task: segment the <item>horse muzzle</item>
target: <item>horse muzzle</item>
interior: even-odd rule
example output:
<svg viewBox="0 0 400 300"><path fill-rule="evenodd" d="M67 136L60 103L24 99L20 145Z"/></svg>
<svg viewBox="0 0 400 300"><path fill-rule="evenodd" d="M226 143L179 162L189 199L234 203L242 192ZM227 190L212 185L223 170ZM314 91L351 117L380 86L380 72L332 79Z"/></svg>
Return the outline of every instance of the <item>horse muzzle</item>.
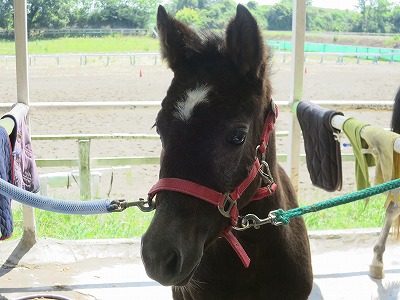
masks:
<svg viewBox="0 0 400 300"><path fill-rule="evenodd" d="M201 242L202 239L183 238L178 230L165 230L165 226L158 234L154 227L161 228L158 226L150 227L142 238L142 246L141 253L142 259L147 275L154 280L165 286L169 286L176 285L180 286L185 285L189 282L196 270L200 262L204 249L204 243Z"/></svg>

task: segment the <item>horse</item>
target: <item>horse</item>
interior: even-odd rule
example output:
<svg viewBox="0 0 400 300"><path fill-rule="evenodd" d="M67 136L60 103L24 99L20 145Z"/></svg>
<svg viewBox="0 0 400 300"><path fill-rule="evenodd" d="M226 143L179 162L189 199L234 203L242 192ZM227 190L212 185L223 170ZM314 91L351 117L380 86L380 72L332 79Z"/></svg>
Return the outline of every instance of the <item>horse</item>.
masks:
<svg viewBox="0 0 400 300"><path fill-rule="evenodd" d="M384 271L383 256L387 239L392 226L394 227L398 238L400 238L400 219L400 203L397 197L396 201L391 201L388 205L386 209L385 216L385 220L382 228L378 238L374 245L373 252L373 258L369 269L370 269L369 273L372 278L379 279L384 279ZM394 102L391 121L391 130L396 133L400 134L400 87L395 97Z"/></svg>
<svg viewBox="0 0 400 300"><path fill-rule="evenodd" d="M248 226L251 221L245 222L246 216L253 214L262 220L268 217L270 212L280 208L287 210L298 206L295 191L288 176L277 162L274 123L277 116L277 107L271 98L272 90L269 77L271 73L271 54L266 47L255 19L245 6L239 4L233 17L224 32L196 31L169 15L163 6L159 6L157 14L157 25L162 57L166 61L174 76L163 100L154 125L161 139L161 145L159 180L150 190L148 202L155 206L155 214L141 241L141 256L147 275L164 286L172 286L173 299L252 299L308 299L313 283L310 248L306 227L302 218L297 218L287 226Z"/></svg>

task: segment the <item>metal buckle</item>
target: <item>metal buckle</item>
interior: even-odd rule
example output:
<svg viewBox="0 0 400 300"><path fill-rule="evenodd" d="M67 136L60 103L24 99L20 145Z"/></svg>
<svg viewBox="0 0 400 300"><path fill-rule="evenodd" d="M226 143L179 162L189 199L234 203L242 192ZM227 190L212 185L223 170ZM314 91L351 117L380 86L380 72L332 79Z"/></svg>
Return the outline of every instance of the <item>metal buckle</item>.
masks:
<svg viewBox="0 0 400 300"><path fill-rule="evenodd" d="M267 184L267 188L269 189L271 185L275 182L273 177L272 176L268 163L266 161L262 161L261 164L261 165L258 171L263 180L264 183ZM264 167L265 169L265 171L261 169Z"/></svg>
<svg viewBox="0 0 400 300"><path fill-rule="evenodd" d="M130 207L137 207L143 212L149 212L155 209L155 202L153 202L151 198L146 201L142 198L141 198L137 201L127 201L124 199L113 200L110 204L110 207L107 209L111 212L121 212Z"/></svg>
<svg viewBox="0 0 400 300"><path fill-rule="evenodd" d="M156 208L155 201L153 201L153 197L151 197L149 196L147 200L147 201L142 198L139 198L140 203L137 205L139 209L143 212L150 212Z"/></svg>
<svg viewBox="0 0 400 300"><path fill-rule="evenodd" d="M262 155L262 159L263 161L265 157L265 153L268 147L268 143L264 140L263 142L262 140L262 144L256 146L255 153L255 157L257 157L259 153ZM260 151L261 145L264 147L265 151L264 153Z"/></svg>
<svg viewBox="0 0 400 300"><path fill-rule="evenodd" d="M236 201L235 201L231 198L229 194L225 194L224 197L225 195L224 203L223 201L222 205L218 206L218 209L223 216L229 218L232 216L230 214L234 206L236 206Z"/></svg>
<svg viewBox="0 0 400 300"><path fill-rule="evenodd" d="M262 219L257 216L253 214L248 214L241 218L241 221L238 226L234 226L233 229L238 231L242 231L246 230L250 228L258 229L262 226L267 224L271 224L275 226L279 226L283 224L282 222L276 221L276 218L275 213L278 211L277 210L271 211L265 219Z"/></svg>

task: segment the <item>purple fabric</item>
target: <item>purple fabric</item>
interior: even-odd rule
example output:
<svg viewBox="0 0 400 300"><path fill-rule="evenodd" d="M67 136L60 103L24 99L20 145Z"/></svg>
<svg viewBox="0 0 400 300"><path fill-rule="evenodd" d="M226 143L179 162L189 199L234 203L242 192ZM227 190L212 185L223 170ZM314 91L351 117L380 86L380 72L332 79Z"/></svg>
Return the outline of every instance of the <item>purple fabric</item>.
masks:
<svg viewBox="0 0 400 300"><path fill-rule="evenodd" d="M3 127L0 127L0 178L12 184L12 170L11 147L9 137L6 131ZM8 238L12 235L13 231L13 223L11 207L11 199L7 197L0 194L0 234L1 232L0 241Z"/></svg>
<svg viewBox="0 0 400 300"><path fill-rule="evenodd" d="M27 124L28 106L20 103L17 103L8 114L5 115L1 118L8 117L14 119L16 125L10 135L12 149L12 153L14 157L14 185L30 192L37 193L40 189L40 179L38 174L29 131Z"/></svg>

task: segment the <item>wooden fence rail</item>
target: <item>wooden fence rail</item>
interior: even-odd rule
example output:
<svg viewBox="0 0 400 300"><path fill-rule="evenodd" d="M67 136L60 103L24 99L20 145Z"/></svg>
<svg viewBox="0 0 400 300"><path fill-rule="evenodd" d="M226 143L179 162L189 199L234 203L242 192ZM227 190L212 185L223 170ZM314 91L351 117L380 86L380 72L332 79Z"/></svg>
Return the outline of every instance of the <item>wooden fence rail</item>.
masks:
<svg viewBox="0 0 400 300"><path fill-rule="evenodd" d="M81 191L81 195L90 195L90 167L104 167L145 164L159 164L159 158L152 156L111 157L104 157L94 158L90 156L90 140L111 140L118 139L139 140L143 139L152 140L157 140L160 138L155 134L138 134L116 133L114 134L98 134L42 135L32 135L32 139L40 141L49 140L57 141L66 140L77 140L79 145L85 141L85 146L79 146L79 158L39 159L36 160L38 167L80 167L80 178L86 182L87 191ZM58 107L76 107L80 108L95 107L119 107L123 108L136 107L160 107L160 101L121 101L117 102L54 102L30 103L30 113L47 108ZM346 109L355 109L392 110L393 101L381 101L377 102L371 101L344 101L311 101L327 108L339 110ZM289 111L289 106L287 101L276 101L281 111ZM291 154L278 154L278 162L285 162ZM355 159L352 154L343 154L343 160L346 161ZM288 131L277 132L277 137L284 137L289 135ZM4 103L0 103L0 107L9 107L11 104ZM305 156L300 154L300 159L304 162ZM81 162L83 158L86 162Z"/></svg>

